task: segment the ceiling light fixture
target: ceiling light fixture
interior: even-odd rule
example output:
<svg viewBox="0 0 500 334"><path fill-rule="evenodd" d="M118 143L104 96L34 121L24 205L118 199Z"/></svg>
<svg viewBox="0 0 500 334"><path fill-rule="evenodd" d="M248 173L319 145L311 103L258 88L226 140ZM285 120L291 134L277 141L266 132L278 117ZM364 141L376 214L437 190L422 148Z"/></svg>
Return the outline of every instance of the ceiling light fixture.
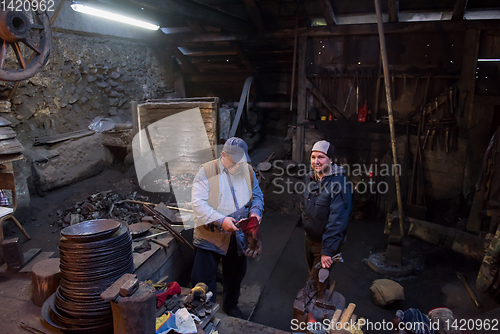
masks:
<svg viewBox="0 0 500 334"><path fill-rule="evenodd" d="M479 59L476 61L481 62L499 62L500 60L500 59Z"/></svg>
<svg viewBox="0 0 500 334"><path fill-rule="evenodd" d="M128 17L108 11L103 10L93 7L79 3L72 3L71 6L73 10L79 12L96 16L103 18L136 26L152 30L157 30L160 28L159 25L154 24L142 21L132 18Z"/></svg>

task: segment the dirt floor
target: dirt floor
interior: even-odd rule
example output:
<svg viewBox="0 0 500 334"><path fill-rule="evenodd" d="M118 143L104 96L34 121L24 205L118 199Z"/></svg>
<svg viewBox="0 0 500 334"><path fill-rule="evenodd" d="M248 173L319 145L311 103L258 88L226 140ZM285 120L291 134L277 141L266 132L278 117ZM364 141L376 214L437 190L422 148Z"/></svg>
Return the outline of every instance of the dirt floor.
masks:
<svg viewBox="0 0 500 334"><path fill-rule="evenodd" d="M404 288L406 300L389 308L380 308L371 301L370 286L374 280L385 277L372 271L366 264L366 260L371 254L385 251L387 237L383 235L383 221L374 219L350 220L348 227L348 239L343 253L345 262L336 265L333 279L337 281L336 290L346 298L347 303L356 303L356 309L354 313L371 321L391 321L398 309L419 308L424 314L433 308L443 306L451 308L458 317L466 319L488 316L488 312L500 306L488 295L478 293L475 289L475 280L480 264L450 250L445 250L416 239L404 238L404 256L413 263L415 269L409 277L396 279ZM138 195L147 196L151 202L170 201L166 194L147 193L138 188L134 169L123 171L121 166L115 166L92 178L47 193L45 197L31 197L31 212L22 212L20 221L33 238L28 242L10 222L5 225L5 238L20 236L24 252L32 248L40 248L44 251L54 251L56 256L61 227L56 223L60 218L57 213L59 209L64 211L98 191L111 190L120 194L127 195L137 191ZM299 220L296 197L273 194L272 184L262 184L266 195L266 212L295 214L297 224L286 243L283 251L270 274L251 319L254 322L290 332L290 322L292 318L292 306L296 293L303 285L307 276L307 269L303 252L304 232ZM20 309L25 309L28 314L36 314L38 308L29 303L29 277L18 283L7 278L0 278L0 297L5 297L4 302L11 302L19 307L12 307L10 313L8 305L2 306L2 323L18 327ZM456 276L457 270L462 272L485 307L479 310L475 308L465 289ZM264 160L273 150L273 146L268 148L254 151L255 163ZM274 229L275 238L282 238L278 229ZM15 292L16 286L24 290ZM384 331L367 331L380 333ZM186 285L190 282L179 282ZM18 331L6 331L14 333Z"/></svg>

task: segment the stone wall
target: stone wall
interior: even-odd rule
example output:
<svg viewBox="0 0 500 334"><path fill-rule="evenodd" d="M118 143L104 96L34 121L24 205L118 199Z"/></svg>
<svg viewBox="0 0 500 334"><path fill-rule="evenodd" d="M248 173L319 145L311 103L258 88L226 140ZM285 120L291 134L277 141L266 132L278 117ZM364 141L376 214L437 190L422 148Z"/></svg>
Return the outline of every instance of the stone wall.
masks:
<svg viewBox="0 0 500 334"><path fill-rule="evenodd" d="M53 47L49 63L40 73L28 80L21 83L12 102L12 117L8 119L14 122L18 138L25 146L29 146L35 137L68 132L86 128L95 116L120 116L123 121L130 120L129 101L162 97L174 85L170 80L170 63L161 54L157 54L146 45L124 39L100 37L89 37L63 33L56 33L53 37ZM11 83L6 83L3 95L9 94Z"/></svg>
<svg viewBox="0 0 500 334"><path fill-rule="evenodd" d="M170 58L145 44L126 39L113 37L86 36L67 33L53 33L53 46L49 62L40 73L26 81L21 82L12 100L12 113L1 115L13 123L17 137L25 148L25 160L16 163L19 179L27 179L31 192L38 190L46 191L81 178L97 174L110 163L109 152L99 152L104 149L99 142L90 137L83 138L84 146L93 145L100 154L88 154L89 151L81 153L87 154L88 166L84 173L66 174L63 183L43 179L46 173L41 171L39 161L40 151L47 150L43 155L49 157L43 164L43 169L61 168L60 163L53 162L64 155L65 146L71 149L72 145L62 145L57 148L58 158L49 153L55 149L50 146L38 147L35 154L33 144L34 138L85 129L96 116L112 117L118 122L131 122L130 101L163 98L173 87ZM13 82L1 82L0 87L0 97L6 98L13 86ZM50 176L58 175L51 171Z"/></svg>

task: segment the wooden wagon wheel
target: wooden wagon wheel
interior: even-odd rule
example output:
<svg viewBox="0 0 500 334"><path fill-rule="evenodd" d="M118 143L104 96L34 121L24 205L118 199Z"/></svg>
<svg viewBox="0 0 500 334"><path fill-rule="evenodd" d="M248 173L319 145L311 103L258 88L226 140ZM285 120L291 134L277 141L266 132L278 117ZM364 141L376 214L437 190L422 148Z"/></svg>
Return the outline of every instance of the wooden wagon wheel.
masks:
<svg viewBox="0 0 500 334"><path fill-rule="evenodd" d="M5 81L19 81L29 79L38 73L48 63L52 42L52 32L49 18L46 12L39 9L34 12L35 24L32 24L25 13L18 11L0 11L0 80ZM5 62L9 46L12 48L17 60L17 68L8 66ZM25 45L35 53L26 61L21 48L21 43ZM39 41L37 45L33 42L31 36L36 35L35 30L39 30Z"/></svg>

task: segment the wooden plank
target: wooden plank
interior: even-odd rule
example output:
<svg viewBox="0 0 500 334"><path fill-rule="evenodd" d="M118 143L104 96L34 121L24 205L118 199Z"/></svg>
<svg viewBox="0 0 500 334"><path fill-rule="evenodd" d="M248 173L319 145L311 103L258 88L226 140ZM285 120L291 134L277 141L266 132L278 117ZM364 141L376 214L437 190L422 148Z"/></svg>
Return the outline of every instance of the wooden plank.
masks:
<svg viewBox="0 0 500 334"><path fill-rule="evenodd" d="M140 105L140 111L148 109L146 110L150 111L156 109L164 110L165 109L190 109L198 107L201 109L210 109L214 108L214 104L205 102L166 102L164 103L148 103Z"/></svg>
<svg viewBox="0 0 500 334"><path fill-rule="evenodd" d="M136 268L134 272L139 280L146 280L150 278L179 248L179 242L169 235L165 237L158 237L157 240L170 246L166 251L163 247L153 243L151 245L151 250L140 254L134 252L133 255L135 268ZM133 242L133 247L138 246L140 243Z"/></svg>
<svg viewBox="0 0 500 334"><path fill-rule="evenodd" d="M333 103L329 101L315 85L308 79L306 79L306 86L309 91L329 110L332 114L334 114L337 119L347 119L347 118Z"/></svg>
<svg viewBox="0 0 500 334"><path fill-rule="evenodd" d="M265 24L263 20L259 9L256 4L254 0L244 0L244 3L247 10L254 24L257 28L259 30L264 30L265 28Z"/></svg>
<svg viewBox="0 0 500 334"><path fill-rule="evenodd" d="M180 65L185 72L192 73L196 73L200 72L198 70L189 60L178 48L177 46L171 46L167 47L168 52L175 56L181 63Z"/></svg>
<svg viewBox="0 0 500 334"><path fill-rule="evenodd" d="M51 144L56 143L67 140L79 138L87 136L92 135L96 132L95 131L88 129L82 129L84 130L79 130L77 131L49 136L41 137L36 137L34 140L34 145Z"/></svg>
<svg viewBox="0 0 500 334"><path fill-rule="evenodd" d="M24 260L23 266L29 264L31 260L33 260L37 255L41 253L41 248L32 248L23 254Z"/></svg>
<svg viewBox="0 0 500 334"><path fill-rule="evenodd" d="M132 118L133 126L133 133L136 134L139 132L140 128L139 123L140 125L139 110L137 101L131 101L130 104Z"/></svg>
<svg viewBox="0 0 500 334"><path fill-rule="evenodd" d="M467 30L464 37L464 43L462 60L461 75L458 85L460 93L458 111L460 128L465 129L471 124L466 124L470 114L473 110L477 64L480 39L480 31L472 29L473 30Z"/></svg>
<svg viewBox="0 0 500 334"><path fill-rule="evenodd" d="M136 279L137 275L127 273L123 275L108 288L103 292L102 292L100 296L103 300L107 301L111 301L116 299L119 296L120 292L120 288L128 281L134 279Z"/></svg>
<svg viewBox="0 0 500 334"><path fill-rule="evenodd" d="M399 0L388 0L387 6L388 4L389 18L389 22L398 22L399 20Z"/></svg>
<svg viewBox="0 0 500 334"><path fill-rule="evenodd" d="M252 32L253 27L249 22L241 18L205 4L191 0L137 0L135 2L160 12L172 13L176 13L193 19L204 24L225 29L225 30L239 32ZM168 36L164 35L166 41L168 40Z"/></svg>
<svg viewBox="0 0 500 334"><path fill-rule="evenodd" d="M297 104L297 127L293 143L292 160L301 163L303 158L303 148L304 150L303 141L303 129L300 125L306 121L307 95L307 88L306 83L307 79L306 66L308 46L308 37L300 37L299 42L298 63L299 67L298 72L298 89L297 93L298 97Z"/></svg>
<svg viewBox="0 0 500 334"><path fill-rule="evenodd" d="M460 21L442 21L420 22L394 22L384 23L384 30L385 34L425 33L442 33L463 32L468 29L489 30L500 30L500 20L464 20ZM250 38L248 34L225 33L185 34L177 36L169 36L165 43L174 43L179 46L202 43L225 42L289 39L293 40L295 33L295 29L282 29L270 32L266 32L258 34L253 34ZM324 26L301 28L299 30L299 36L345 36L378 35L376 24L347 24L349 25Z"/></svg>
<svg viewBox="0 0 500 334"><path fill-rule="evenodd" d="M468 0L456 0L454 7L452 16L451 20L454 21L463 20L464 18L465 11L467 4Z"/></svg>
<svg viewBox="0 0 500 334"><path fill-rule="evenodd" d="M161 103L168 102L191 102L189 101L198 102L204 101L209 102L216 102L214 101L219 99L216 97L196 97L194 98L182 98L162 99L151 99L143 101L137 102L141 104L149 103L153 103L157 102Z"/></svg>
<svg viewBox="0 0 500 334"><path fill-rule="evenodd" d="M326 22L328 26L332 26L337 24L336 21L332 5L330 0L319 0L320 5L325 18Z"/></svg>
<svg viewBox="0 0 500 334"><path fill-rule="evenodd" d="M469 29L486 30L500 30L500 20L464 20L460 21L443 21L421 22L402 22L384 23L384 34L398 34L421 33L427 32L432 33L438 32L442 33L463 32ZM323 26L304 28L300 30L301 36L341 36L364 35L377 35L377 24L360 24L358 25L338 25L334 27ZM288 29L275 32L273 35L269 34L268 38L293 38L294 29Z"/></svg>
<svg viewBox="0 0 500 334"><path fill-rule="evenodd" d="M21 153L24 149L20 142L16 139L15 138L13 139L9 139L0 141L0 155L8 155L12 154Z"/></svg>
<svg viewBox="0 0 500 334"><path fill-rule="evenodd" d="M54 253L55 252L41 252L38 256L31 261L20 270L20 273L31 273L33 266L37 263L43 260L50 258Z"/></svg>

